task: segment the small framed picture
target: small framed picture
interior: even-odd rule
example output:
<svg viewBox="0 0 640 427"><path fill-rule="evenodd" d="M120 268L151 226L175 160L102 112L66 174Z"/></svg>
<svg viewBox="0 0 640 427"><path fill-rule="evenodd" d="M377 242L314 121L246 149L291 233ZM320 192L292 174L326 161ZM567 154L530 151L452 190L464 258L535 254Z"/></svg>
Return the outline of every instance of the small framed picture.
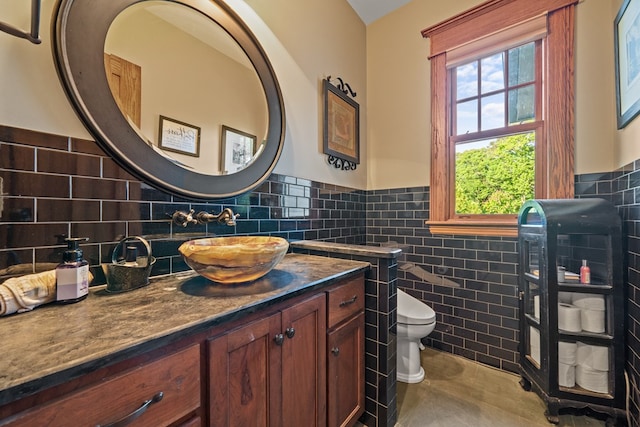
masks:
<svg viewBox="0 0 640 427"><path fill-rule="evenodd" d="M359 164L359 105L352 99L335 86L325 79L323 80L324 92L324 153L336 157Z"/></svg>
<svg viewBox="0 0 640 427"><path fill-rule="evenodd" d="M159 128L159 148L165 150L195 157L199 157L200 149L200 128L186 123L160 115Z"/></svg>
<svg viewBox="0 0 640 427"><path fill-rule="evenodd" d="M251 134L223 125L222 124L221 151L221 170L223 174L228 174L236 172L244 168L252 159L256 151L257 137Z"/></svg>

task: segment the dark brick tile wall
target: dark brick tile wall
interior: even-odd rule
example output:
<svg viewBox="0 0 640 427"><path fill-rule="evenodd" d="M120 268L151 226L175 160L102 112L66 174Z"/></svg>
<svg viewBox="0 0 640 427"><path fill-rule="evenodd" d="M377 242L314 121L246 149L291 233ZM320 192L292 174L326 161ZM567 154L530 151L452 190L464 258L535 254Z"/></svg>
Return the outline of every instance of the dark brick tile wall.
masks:
<svg viewBox="0 0 640 427"><path fill-rule="evenodd" d="M49 269L61 261L65 237L88 237L89 241L81 247L95 277L94 285L105 283L100 264L111 261L111 252L124 236L143 236L149 240L157 261L152 270L154 276L189 270L176 250L180 243L191 238L211 235L248 234L263 234L280 236L289 240L318 239L340 243L361 244L365 242L365 192L288 176L273 174L261 185L251 192L227 199L207 202L179 198L146 185L119 167L93 142L0 125L0 173L2 198L0 204L0 280L15 274ZM218 212L224 207L229 207L240 215L235 228L215 224L181 227L171 223L171 215L177 210ZM16 265L24 267L16 271Z"/></svg>
<svg viewBox="0 0 640 427"><path fill-rule="evenodd" d="M626 255L626 303L627 323L626 344L627 348L626 361L626 371L628 375L630 391L629 408L630 417L632 426L640 426L640 390L638 386L640 379L640 232L640 159L610 173L582 175L576 181L576 189L580 185L585 191L581 193L576 192L579 197L590 197L595 196L604 198L612 202L617 208L623 221L623 240L622 244Z"/></svg>
<svg viewBox="0 0 640 427"><path fill-rule="evenodd" d="M517 239L507 238L432 235L425 224L429 209L429 187L410 188L370 191L367 196L367 244L399 246L404 250L398 261L398 287L428 303L436 313L436 328L425 341L427 345L499 368L514 372L519 370L517 349L518 343L517 256Z"/></svg>

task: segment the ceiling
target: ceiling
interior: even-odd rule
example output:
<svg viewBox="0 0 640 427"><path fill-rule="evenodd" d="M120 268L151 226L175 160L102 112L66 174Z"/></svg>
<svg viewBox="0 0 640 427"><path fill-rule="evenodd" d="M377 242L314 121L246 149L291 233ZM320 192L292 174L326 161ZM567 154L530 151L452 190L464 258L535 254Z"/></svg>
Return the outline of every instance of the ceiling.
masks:
<svg viewBox="0 0 640 427"><path fill-rule="evenodd" d="M367 25L381 17L406 4L412 0L346 0L361 18L363 22Z"/></svg>

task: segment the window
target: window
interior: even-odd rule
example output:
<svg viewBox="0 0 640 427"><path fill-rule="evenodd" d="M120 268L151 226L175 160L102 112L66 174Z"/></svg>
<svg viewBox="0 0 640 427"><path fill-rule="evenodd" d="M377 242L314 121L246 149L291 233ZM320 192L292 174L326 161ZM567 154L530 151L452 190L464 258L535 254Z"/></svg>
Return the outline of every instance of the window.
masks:
<svg viewBox="0 0 640 427"><path fill-rule="evenodd" d="M543 0L533 4L527 0L491 0L422 32L431 42L432 149L429 228L432 233L516 236L517 232L517 213L524 200L534 198L573 198L573 98L573 57L575 0Z"/></svg>
<svg viewBox="0 0 640 427"><path fill-rule="evenodd" d="M536 129L541 126L535 100L540 99L541 83L537 66L540 62L540 41L528 43L455 66L450 68L452 129L450 140L454 148L453 172L455 184L453 202L455 216L482 215L510 215L517 214L523 202L535 197L535 153Z"/></svg>

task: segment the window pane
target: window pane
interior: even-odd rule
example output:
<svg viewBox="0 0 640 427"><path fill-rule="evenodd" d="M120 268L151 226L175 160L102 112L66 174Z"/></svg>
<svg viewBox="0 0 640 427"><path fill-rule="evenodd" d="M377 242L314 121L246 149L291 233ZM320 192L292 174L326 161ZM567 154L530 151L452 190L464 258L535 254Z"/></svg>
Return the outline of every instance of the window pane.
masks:
<svg viewBox="0 0 640 427"><path fill-rule="evenodd" d="M485 58L481 60L481 93L483 94L494 91L504 89L504 53L500 53Z"/></svg>
<svg viewBox="0 0 640 427"><path fill-rule="evenodd" d="M505 126L505 110L504 93L501 93L481 98L481 130L500 128Z"/></svg>
<svg viewBox="0 0 640 427"><path fill-rule="evenodd" d="M502 137L497 139L478 141L470 143L456 144L455 171L455 210L457 214L517 214L524 201L534 198L535 172L535 132Z"/></svg>
<svg viewBox="0 0 640 427"><path fill-rule="evenodd" d="M456 83L457 93L456 98L457 100L477 96L478 66L477 60L474 62L460 66L456 68Z"/></svg>
<svg viewBox="0 0 640 427"><path fill-rule="evenodd" d="M457 116L456 131L457 136L478 131L478 114L477 99L457 104L456 112Z"/></svg>
<svg viewBox="0 0 640 427"><path fill-rule="evenodd" d="M509 91L509 125L518 124L525 122L535 120L535 89L534 85L530 85Z"/></svg>
<svg viewBox="0 0 640 427"><path fill-rule="evenodd" d="M535 42L532 42L525 45L509 50L509 76L508 83L510 87L513 86L530 82L533 82L535 78Z"/></svg>

